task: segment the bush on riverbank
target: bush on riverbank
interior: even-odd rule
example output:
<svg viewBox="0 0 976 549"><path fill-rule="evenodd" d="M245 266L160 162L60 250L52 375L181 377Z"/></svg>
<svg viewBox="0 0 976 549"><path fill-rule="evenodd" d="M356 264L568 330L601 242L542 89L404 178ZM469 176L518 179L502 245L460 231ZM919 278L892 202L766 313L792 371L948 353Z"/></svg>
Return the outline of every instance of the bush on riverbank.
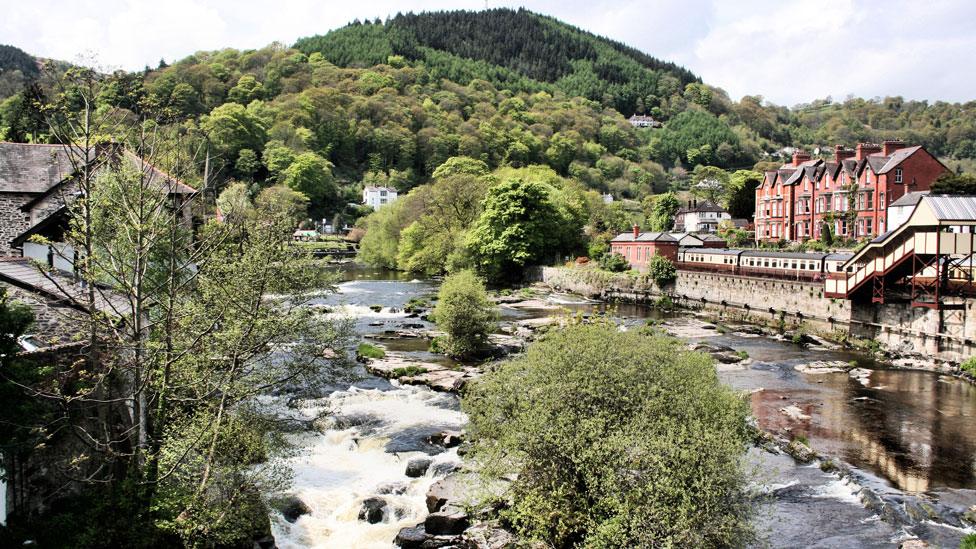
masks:
<svg viewBox="0 0 976 549"><path fill-rule="evenodd" d="M472 384L462 403L470 418L475 445L470 456L487 479L517 472L511 487L512 506L501 513L520 535L559 547L742 546L754 537L749 521L753 509L746 496L747 480L741 460L750 439L746 425L748 404L719 382L710 357L686 350L678 341L664 336L622 332L607 324L573 326L550 334L530 347L523 357L503 364Z"/></svg>
<svg viewBox="0 0 976 549"><path fill-rule="evenodd" d="M489 298L483 282L473 271L467 270L446 277L439 291L437 304L433 312L433 317L439 328L448 334L443 346L447 354L457 357L467 356L477 351L484 346L495 319L493 304Z"/></svg>
<svg viewBox="0 0 976 549"><path fill-rule="evenodd" d="M357 356L357 360L372 359L383 359L386 355L385 351L380 347L367 343L360 343L357 348L356 354Z"/></svg>

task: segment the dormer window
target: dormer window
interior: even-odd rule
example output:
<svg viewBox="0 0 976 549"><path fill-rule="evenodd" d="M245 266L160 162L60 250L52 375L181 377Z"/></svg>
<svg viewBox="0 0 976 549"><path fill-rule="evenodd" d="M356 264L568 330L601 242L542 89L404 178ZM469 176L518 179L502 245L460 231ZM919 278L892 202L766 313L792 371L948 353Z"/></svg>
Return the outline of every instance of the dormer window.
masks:
<svg viewBox="0 0 976 549"><path fill-rule="evenodd" d="M866 170L865 173L865 180L867 185L869 185L872 183L871 174L870 170Z"/></svg>

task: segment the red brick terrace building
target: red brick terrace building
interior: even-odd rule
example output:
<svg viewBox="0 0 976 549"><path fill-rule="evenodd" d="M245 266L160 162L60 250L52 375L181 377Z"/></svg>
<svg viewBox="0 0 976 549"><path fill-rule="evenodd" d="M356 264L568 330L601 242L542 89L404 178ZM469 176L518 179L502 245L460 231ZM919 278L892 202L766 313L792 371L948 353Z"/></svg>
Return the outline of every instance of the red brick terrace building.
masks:
<svg viewBox="0 0 976 549"><path fill-rule="evenodd" d="M947 168L921 146L905 147L904 142L891 140L880 145L861 143L853 151L837 144L832 160L812 159L810 155L799 151L794 153L792 162L765 173L763 181L756 191L756 240L763 241L819 239L825 219L833 218L831 229L834 236L858 238L880 234L888 230L885 217L886 206L908 192L928 190L932 184ZM853 226L848 227L849 196L853 190L857 216Z"/></svg>

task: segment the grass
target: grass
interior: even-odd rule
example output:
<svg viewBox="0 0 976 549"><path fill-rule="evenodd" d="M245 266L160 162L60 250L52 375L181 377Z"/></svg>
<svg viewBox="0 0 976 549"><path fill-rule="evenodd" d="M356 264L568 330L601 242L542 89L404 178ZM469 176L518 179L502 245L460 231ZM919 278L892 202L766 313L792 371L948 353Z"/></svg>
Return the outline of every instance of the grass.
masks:
<svg viewBox="0 0 976 549"><path fill-rule="evenodd" d="M425 368L414 365L403 367L397 368L391 371L393 377L410 377L422 374L427 372L428 370Z"/></svg>
<svg viewBox="0 0 976 549"><path fill-rule="evenodd" d="M744 360L749 358L749 355L747 351L743 350L738 350L735 354Z"/></svg>
<svg viewBox="0 0 976 549"><path fill-rule="evenodd" d="M356 354L358 359L380 359L385 358L386 354L382 348L368 343L360 343L357 348Z"/></svg>

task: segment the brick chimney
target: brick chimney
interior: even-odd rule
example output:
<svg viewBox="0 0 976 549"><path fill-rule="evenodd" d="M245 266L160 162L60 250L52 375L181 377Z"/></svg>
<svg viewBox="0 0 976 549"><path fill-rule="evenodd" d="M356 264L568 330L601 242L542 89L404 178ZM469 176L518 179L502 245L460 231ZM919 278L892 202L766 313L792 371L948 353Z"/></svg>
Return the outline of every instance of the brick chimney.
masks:
<svg viewBox="0 0 976 549"><path fill-rule="evenodd" d="M882 146L882 154L885 156L889 156L896 151L905 147L905 143L900 140L884 140Z"/></svg>
<svg viewBox="0 0 976 549"><path fill-rule="evenodd" d="M633 227L633 235L636 240L639 237L640 233L640 228L638 224L634 224Z"/></svg>
<svg viewBox="0 0 976 549"><path fill-rule="evenodd" d="M793 152L792 161L793 166L798 166L804 162L809 161L811 158L810 154L800 150Z"/></svg>
<svg viewBox="0 0 976 549"><path fill-rule="evenodd" d="M856 152L850 149L846 149L843 145L837 144L839 145L835 145L834 156L835 162L839 164L845 159L853 157Z"/></svg>
<svg viewBox="0 0 976 549"><path fill-rule="evenodd" d="M859 143L856 148L856 160L861 161L869 155L873 153L879 152L883 149L879 145L871 143Z"/></svg>

